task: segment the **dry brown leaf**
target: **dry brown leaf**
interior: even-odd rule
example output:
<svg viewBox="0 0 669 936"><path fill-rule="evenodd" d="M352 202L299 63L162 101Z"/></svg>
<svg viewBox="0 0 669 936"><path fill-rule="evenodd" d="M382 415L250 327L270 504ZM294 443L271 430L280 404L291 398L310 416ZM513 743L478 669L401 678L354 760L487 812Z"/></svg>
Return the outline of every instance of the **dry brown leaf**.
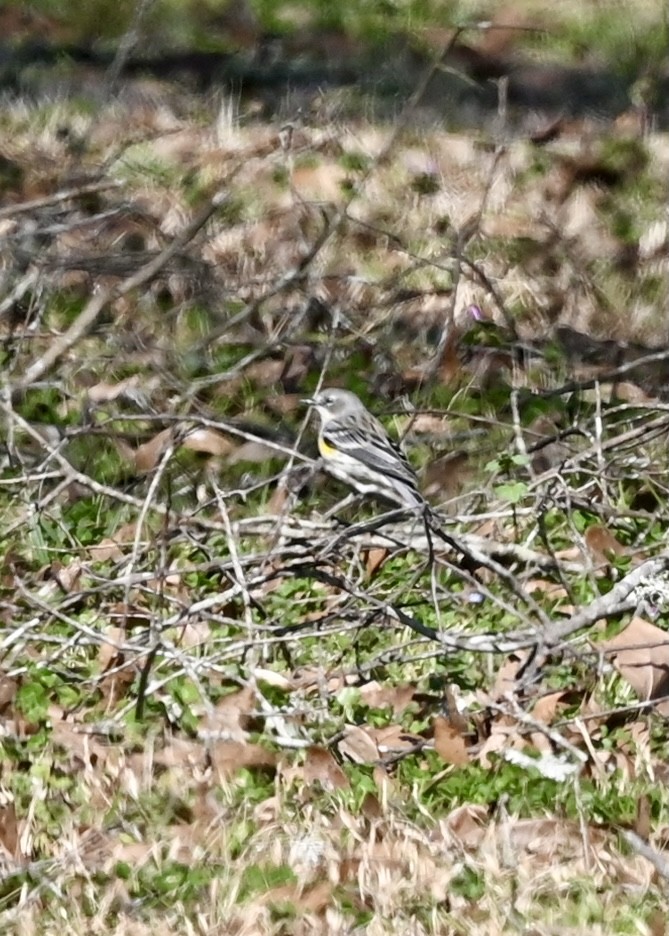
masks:
<svg viewBox="0 0 669 936"><path fill-rule="evenodd" d="M631 752L650 758L651 752L653 745L651 738L651 732L649 724L642 720L638 720L631 723L629 727L631 738L631 743L627 741L623 742L623 746L630 749Z"/></svg>
<svg viewBox="0 0 669 936"><path fill-rule="evenodd" d="M560 550L555 550L555 558L559 559L565 562L583 562L583 557L581 549L577 546L571 546Z"/></svg>
<svg viewBox="0 0 669 936"><path fill-rule="evenodd" d="M153 843L142 841L134 842L118 841L113 845L111 860L114 864L120 862L128 863L132 868L139 869L153 857L154 851L154 847Z"/></svg>
<svg viewBox="0 0 669 936"><path fill-rule="evenodd" d="M154 763L167 768L184 768L191 772L195 769L204 767L207 753L205 746L201 743L187 738L171 737L162 748L155 751L153 755Z"/></svg>
<svg viewBox="0 0 669 936"><path fill-rule="evenodd" d="M589 764L589 773L594 775L595 771L601 777L615 770L620 772L620 775L628 780L634 780L637 775L635 764L635 758L631 756L626 752L616 750L610 751L604 751L600 750L596 752L596 758L591 758Z"/></svg>
<svg viewBox="0 0 669 936"><path fill-rule="evenodd" d="M561 464L569 454L569 447L564 443L557 440L558 428L556 421L547 414L542 414L526 427L523 434L529 449L534 449L531 458L531 464L533 471L537 474L541 474ZM539 448L535 448L540 442L545 443Z"/></svg>
<svg viewBox="0 0 669 936"><path fill-rule="evenodd" d="M561 585L555 582L539 578L528 580L525 586L526 591L531 594L538 592L552 599L567 598L568 594L565 588Z"/></svg>
<svg viewBox="0 0 669 936"><path fill-rule="evenodd" d="M88 871L102 869L111 857L114 839L113 834L98 828L84 826L77 830L77 844L76 848L78 856ZM65 857L72 849L72 842L65 840L62 844L61 854Z"/></svg>
<svg viewBox="0 0 669 936"><path fill-rule="evenodd" d="M106 561L110 559L118 561L123 558L124 553L121 547L133 543L135 539L137 531L137 525L134 521L120 527L116 530L113 536L101 540L99 544L89 547L88 551L91 558L98 561Z"/></svg>
<svg viewBox="0 0 669 936"><path fill-rule="evenodd" d="M72 592L80 583L81 577L85 567L81 561L74 560L66 566L59 561L55 561L48 569L45 577L55 581L63 592L68 593Z"/></svg>
<svg viewBox="0 0 669 936"><path fill-rule="evenodd" d="M376 763L379 759L379 751L376 743L368 731L359 726L347 725L344 729L344 736L337 745L340 754L356 763Z"/></svg>
<svg viewBox="0 0 669 936"><path fill-rule="evenodd" d="M617 400L640 406L656 401L657 397L644 391L641 387L631 382L622 381L615 384L615 395Z"/></svg>
<svg viewBox="0 0 669 936"><path fill-rule="evenodd" d="M141 473L146 473L154 469L169 446L173 439L173 432L170 427L156 434L153 438L139 446L132 454L132 459L135 469Z"/></svg>
<svg viewBox="0 0 669 936"><path fill-rule="evenodd" d="M597 565L607 565L617 556L623 555L628 551L607 528L601 525L593 525L586 531L584 536L585 542L591 557Z"/></svg>
<svg viewBox="0 0 669 936"><path fill-rule="evenodd" d="M201 720L198 729L198 736L207 739L215 739L235 741L246 741L246 732L250 719L256 708L256 690L250 685L239 691L231 693L218 702L213 711L208 712Z"/></svg>
<svg viewBox="0 0 669 936"><path fill-rule="evenodd" d="M561 691L547 694L540 698L535 704L532 710L532 716L535 720L543 723L549 726L554 721L559 704L565 697L566 693Z"/></svg>
<svg viewBox="0 0 669 936"><path fill-rule="evenodd" d="M497 672L494 685L490 691L489 696L491 700L495 701L503 697L505 694L514 690L516 683L516 677L521 667L525 662L527 658L527 652L517 652L507 658Z"/></svg>
<svg viewBox="0 0 669 936"><path fill-rule="evenodd" d="M373 769L373 778L380 796L384 804L393 791L394 787L393 781L388 773L387 769L381 764L376 764Z"/></svg>
<svg viewBox="0 0 669 936"><path fill-rule="evenodd" d="M265 507L265 513L270 516L281 516L285 510L290 494L287 484L278 483L275 487ZM281 583L281 579L277 579L274 584L277 588Z"/></svg>
<svg viewBox="0 0 669 936"><path fill-rule="evenodd" d="M459 341L461 336L457 330L453 330L445 345L439 361L439 379L441 383L447 386L457 381L463 370L462 362L458 350Z"/></svg>
<svg viewBox="0 0 669 936"><path fill-rule="evenodd" d="M4 714L9 707L14 701L19 685L17 680L2 674L0 677L0 713Z"/></svg>
<svg viewBox="0 0 669 936"><path fill-rule="evenodd" d="M364 559L367 575L370 580L374 578L383 565L390 554L388 549L378 547L367 550L364 555Z"/></svg>
<svg viewBox="0 0 669 936"><path fill-rule="evenodd" d="M234 450L235 446L232 441L227 438L217 431L207 428L200 428L189 432L183 442L183 448L193 451L214 456L226 456Z"/></svg>
<svg viewBox="0 0 669 936"><path fill-rule="evenodd" d="M303 913L322 915L331 904L334 885L328 881L321 880L308 887L304 887L298 882L293 882L268 889L262 894L261 901L266 904L275 904L288 903Z"/></svg>
<svg viewBox="0 0 669 936"><path fill-rule="evenodd" d="M199 824L201 828L211 828L213 822L220 821L225 814L225 808L217 799L217 788L215 784L203 783L197 785L194 791L195 795L191 808L193 818L195 823ZM255 809L259 810L276 798L274 797L260 803ZM277 818L275 811L272 818ZM264 821L259 817L259 821ZM269 817L265 821L270 821Z"/></svg>
<svg viewBox="0 0 669 936"><path fill-rule="evenodd" d="M461 734L448 718L441 716L436 716L434 723L434 747L441 758L447 763L457 765L462 765L470 762L465 741Z"/></svg>
<svg viewBox="0 0 669 936"><path fill-rule="evenodd" d="M108 537L100 541L97 545L89 547L88 551L91 559L95 561L105 562L109 560L120 561L123 557L124 553L115 539Z"/></svg>
<svg viewBox="0 0 669 936"><path fill-rule="evenodd" d="M305 786L318 782L327 790L346 789L350 787L349 781L341 767L336 762L333 756L327 749L317 746L313 746L307 749L305 760L302 771Z"/></svg>
<svg viewBox="0 0 669 936"><path fill-rule="evenodd" d="M19 824L17 819L14 801L10 801L0 807L0 847L10 859L16 860L20 857L19 846Z"/></svg>
<svg viewBox="0 0 669 936"><path fill-rule="evenodd" d="M490 735L480 747L476 756L477 761L486 768L491 768L492 764L489 755L497 753L509 747L519 747L518 740L517 726L513 724L505 723L501 720L494 722Z"/></svg>
<svg viewBox="0 0 669 936"><path fill-rule="evenodd" d="M177 629L177 637L176 642L180 648L192 649L204 645L210 640L212 631L210 624L207 620L190 620Z"/></svg>
<svg viewBox="0 0 669 936"><path fill-rule="evenodd" d="M212 766L220 781L235 775L241 768L259 768L275 770L277 765L277 755L258 744L239 741L226 740L215 742L209 749L209 754Z"/></svg>
<svg viewBox="0 0 669 936"><path fill-rule="evenodd" d="M339 673L331 674L320 667L305 667L296 670L293 676L293 683L294 689L309 693L326 691L330 695L334 696L344 688L347 684L345 676Z"/></svg>
<svg viewBox="0 0 669 936"><path fill-rule="evenodd" d="M642 795L637 802L637 812L633 827L634 831L645 840L649 840L653 827L651 805L648 795Z"/></svg>
<svg viewBox="0 0 669 936"><path fill-rule="evenodd" d="M100 382L89 388L86 393L87 397L92 403L97 404L113 401L123 396L134 398L140 386L140 376L137 374L115 383Z"/></svg>
<svg viewBox="0 0 669 936"><path fill-rule="evenodd" d="M227 459L229 465L233 465L243 462L258 464L262 464L266 463L272 459L279 457L281 453L275 449L258 441L247 441L233 450Z"/></svg>
<svg viewBox="0 0 669 936"><path fill-rule="evenodd" d="M652 700L669 694L669 636L666 632L640 617L634 617L623 631L610 640L604 642L603 647L611 655L613 663L620 674L632 687L640 700Z"/></svg>
<svg viewBox="0 0 669 936"><path fill-rule="evenodd" d="M422 474L422 484L424 496L438 500L450 500L456 497L471 484L475 474L470 455L463 452L455 452L435 459L429 463Z"/></svg>
<svg viewBox="0 0 669 936"><path fill-rule="evenodd" d="M391 707L395 716L399 716L410 704L416 691L416 687L408 684L397 686L372 681L361 686L359 690L361 699L367 706L374 709Z"/></svg>
<svg viewBox="0 0 669 936"><path fill-rule="evenodd" d="M669 930L669 917L666 912L658 908L651 911L649 915L645 919L645 923L648 929L649 936L665 936Z"/></svg>
<svg viewBox="0 0 669 936"><path fill-rule="evenodd" d="M361 805L361 812L369 821L381 819L383 816L383 811L380 800L378 798L375 794L368 792L365 796Z"/></svg>
<svg viewBox="0 0 669 936"><path fill-rule="evenodd" d="M493 540L498 540L504 537L502 537L498 522L495 518L485 520L479 525L474 528L473 533L482 538L487 538Z"/></svg>
<svg viewBox="0 0 669 936"><path fill-rule="evenodd" d="M444 696L443 701L444 711L453 727L462 735L467 735L469 728L469 721L461 712L458 706L458 701L456 697L457 687L447 685L444 689Z"/></svg>
<svg viewBox="0 0 669 936"><path fill-rule="evenodd" d="M553 609L553 614L560 614L571 615L576 610L573 605L562 600L569 597L569 594L563 586L551 581L547 579L536 578L529 581L526 586L528 592L532 593L537 592L558 603ZM577 558L581 558L580 553Z"/></svg>
<svg viewBox="0 0 669 936"><path fill-rule="evenodd" d="M188 603L188 593L183 584L182 572L176 571L162 570L158 576L147 579L144 584L145 589L150 590L159 595L163 595L167 592L177 596L182 599L184 603ZM178 628L180 632L182 628Z"/></svg>
<svg viewBox="0 0 669 936"><path fill-rule="evenodd" d="M381 754L394 754L409 751L418 748L424 743L424 739L405 730L401 725L396 724L393 724L378 728L367 727L367 732L375 741Z"/></svg>
<svg viewBox="0 0 669 936"><path fill-rule="evenodd" d="M538 752L543 755L551 755L553 751L552 743L545 733L537 731L535 732L530 732L528 736L529 744Z"/></svg>
<svg viewBox="0 0 669 936"><path fill-rule="evenodd" d="M488 807L484 805L478 805L468 803L454 809L440 824L442 828L447 830L454 837L466 848L472 849L478 847L486 832L484 824L488 817Z"/></svg>
<svg viewBox="0 0 669 936"><path fill-rule="evenodd" d="M110 626L104 629L98 651L98 661L100 668L103 672L108 669L113 662L116 664L121 661L122 654L120 648L125 639L125 628Z"/></svg>
<svg viewBox="0 0 669 936"><path fill-rule="evenodd" d="M77 730L73 724L64 720L63 713L58 711L57 707L51 706L49 710L49 716L52 724L51 735L54 742L62 747L71 758L73 770L87 769L94 766L96 770L102 770L110 753L110 748L96 740L95 736L84 730Z"/></svg>
<svg viewBox="0 0 669 936"><path fill-rule="evenodd" d="M277 398L281 400L280 411L285 414L294 412L298 408L303 406L302 399L305 394L298 392L303 386L304 382L310 371L316 364L317 358L315 348L310 345L297 345L287 350L284 360L284 366L280 378L281 384L286 391L285 396Z"/></svg>
<svg viewBox="0 0 669 936"><path fill-rule="evenodd" d="M275 387L278 383L284 368L284 361L279 358L271 358L267 357L249 364L244 370L244 375L247 380L259 387Z"/></svg>
<svg viewBox="0 0 669 936"><path fill-rule="evenodd" d="M307 411L303 401L304 393L286 393L268 397L265 401L265 406L271 411L277 414L282 418L291 416L296 413L304 415ZM280 376L282 380L285 373L285 364ZM289 365L288 358L285 363Z"/></svg>
<svg viewBox="0 0 669 936"><path fill-rule="evenodd" d="M451 417L447 414L427 413L418 413L410 419L410 427L412 435L424 435L433 436L437 439L442 439L448 436L453 430L453 425Z"/></svg>
<svg viewBox="0 0 669 936"><path fill-rule="evenodd" d="M563 819L543 818L536 819L517 819L504 823L510 836L510 841L515 849L530 852L537 860L552 861L560 854L577 852L583 848L582 832L576 824Z"/></svg>
<svg viewBox="0 0 669 936"><path fill-rule="evenodd" d="M330 164L322 164L309 166L305 164L295 168L291 177L291 182L300 199L308 201L312 199L318 199L320 203L327 201L339 202L342 192L342 185L346 179L346 172L341 166Z"/></svg>
<svg viewBox="0 0 669 936"><path fill-rule="evenodd" d="M283 691L292 691L294 684L287 676L274 670L260 667L255 667L250 670L249 674L255 681L265 683L266 685L281 689Z"/></svg>

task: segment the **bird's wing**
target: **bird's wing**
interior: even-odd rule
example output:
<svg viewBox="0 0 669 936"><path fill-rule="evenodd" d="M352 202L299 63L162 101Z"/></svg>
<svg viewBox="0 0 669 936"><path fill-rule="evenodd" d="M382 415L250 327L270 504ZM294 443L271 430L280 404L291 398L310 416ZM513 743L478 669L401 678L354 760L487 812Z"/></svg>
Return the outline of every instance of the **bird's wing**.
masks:
<svg viewBox="0 0 669 936"><path fill-rule="evenodd" d="M348 422L325 426L322 433L323 440L328 444L352 457L366 467L379 472L417 491L417 477L400 446L386 434L382 427L371 424L362 429L358 424Z"/></svg>

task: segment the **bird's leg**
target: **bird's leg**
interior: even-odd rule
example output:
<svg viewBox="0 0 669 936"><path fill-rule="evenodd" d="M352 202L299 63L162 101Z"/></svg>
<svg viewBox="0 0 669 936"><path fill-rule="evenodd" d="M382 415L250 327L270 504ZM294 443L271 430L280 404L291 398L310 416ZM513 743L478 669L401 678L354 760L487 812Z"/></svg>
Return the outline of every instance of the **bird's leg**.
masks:
<svg viewBox="0 0 669 936"><path fill-rule="evenodd" d="M428 549L427 567L431 569L434 565L435 556L434 555L434 546L432 536L432 530L430 524L430 519L432 512L429 505L425 504L422 513L421 519L424 527Z"/></svg>

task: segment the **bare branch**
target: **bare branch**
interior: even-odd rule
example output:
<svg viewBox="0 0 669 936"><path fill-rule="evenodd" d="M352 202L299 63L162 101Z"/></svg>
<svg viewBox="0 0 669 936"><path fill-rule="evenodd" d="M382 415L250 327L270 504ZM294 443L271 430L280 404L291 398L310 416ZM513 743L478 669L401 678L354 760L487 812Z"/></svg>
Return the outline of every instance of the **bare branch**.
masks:
<svg viewBox="0 0 669 936"><path fill-rule="evenodd" d="M174 255L194 238L227 199L227 192L224 190L217 193L205 206L187 227L156 257L118 285L102 290L91 299L67 331L51 343L45 352L28 366L22 378L15 382L10 391L12 400L51 370L61 357L82 339L91 329L107 305L136 288L149 282L160 272Z"/></svg>

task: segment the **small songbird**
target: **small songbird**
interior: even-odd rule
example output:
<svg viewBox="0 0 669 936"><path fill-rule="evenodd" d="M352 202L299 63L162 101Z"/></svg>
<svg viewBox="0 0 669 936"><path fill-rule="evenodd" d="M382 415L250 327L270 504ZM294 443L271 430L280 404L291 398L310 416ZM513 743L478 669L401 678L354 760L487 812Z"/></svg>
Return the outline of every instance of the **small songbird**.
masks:
<svg viewBox="0 0 669 936"><path fill-rule="evenodd" d="M354 393L343 389L332 388L322 390L312 398L304 401L318 411L321 422L318 440L318 448L326 469L335 477L359 492L381 495L402 506L427 508L427 504L419 490L416 474L398 443L391 439L383 426L366 408Z"/></svg>

